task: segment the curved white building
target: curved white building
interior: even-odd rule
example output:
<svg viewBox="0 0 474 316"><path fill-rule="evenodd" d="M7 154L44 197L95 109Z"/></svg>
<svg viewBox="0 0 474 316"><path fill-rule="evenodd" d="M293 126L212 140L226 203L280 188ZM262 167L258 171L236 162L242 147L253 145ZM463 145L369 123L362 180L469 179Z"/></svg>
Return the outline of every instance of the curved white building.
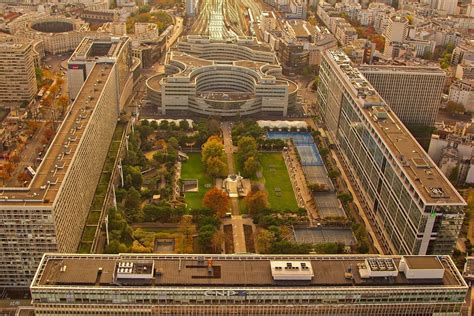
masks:
<svg viewBox="0 0 474 316"><path fill-rule="evenodd" d="M268 46L260 44L254 38L241 38L231 41L213 41L206 37L188 36L180 40L175 49L169 52L166 59L165 73L150 78L147 82L147 98L157 105L161 114L180 113L192 112L203 115L213 115L226 117L262 114L280 116L287 116L289 108L295 106L298 87L294 82L284 79L281 75L281 67L277 62L274 54Z"/></svg>
<svg viewBox="0 0 474 316"><path fill-rule="evenodd" d="M32 13L23 15L9 24L10 33L14 35L31 39L43 41L44 51L53 54L58 54L74 50L82 40L86 36L93 34L89 29L89 25L85 22L79 19L70 18L62 16L51 16L46 14L36 13Z"/></svg>

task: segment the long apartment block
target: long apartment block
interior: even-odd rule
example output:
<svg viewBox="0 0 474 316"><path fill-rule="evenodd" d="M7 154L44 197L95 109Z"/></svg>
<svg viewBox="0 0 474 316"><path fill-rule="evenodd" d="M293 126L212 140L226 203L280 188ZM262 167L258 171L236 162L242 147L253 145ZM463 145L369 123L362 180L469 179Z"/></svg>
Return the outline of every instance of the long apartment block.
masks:
<svg viewBox="0 0 474 316"><path fill-rule="evenodd" d="M377 238L387 254L448 254L452 251L458 236L464 216L465 201L420 146L395 114L378 93L359 71L351 66L349 58L340 50L329 50L324 53L320 74L320 82L317 93L317 101L331 141L337 148L348 171L349 176L362 202L365 214L372 226Z"/></svg>
<svg viewBox="0 0 474 316"><path fill-rule="evenodd" d="M468 287L449 256L396 256L362 255L177 255L142 254L99 255L45 254L31 285L32 304L36 315L201 315L407 315L459 315L463 305Z"/></svg>
<svg viewBox="0 0 474 316"><path fill-rule="evenodd" d="M96 62L91 68L73 104L69 107L61 124L39 167L33 171L34 176L27 187L3 187L0 194L0 287L27 287L30 283L43 254L47 252L76 252L90 206L119 114L118 105L125 86L124 81L130 76L124 68L128 65L120 63L127 58L121 58L128 50L129 43L128 38L109 39L109 47L118 45L115 58ZM89 44L89 52L99 52L93 46L102 41L85 39Z"/></svg>

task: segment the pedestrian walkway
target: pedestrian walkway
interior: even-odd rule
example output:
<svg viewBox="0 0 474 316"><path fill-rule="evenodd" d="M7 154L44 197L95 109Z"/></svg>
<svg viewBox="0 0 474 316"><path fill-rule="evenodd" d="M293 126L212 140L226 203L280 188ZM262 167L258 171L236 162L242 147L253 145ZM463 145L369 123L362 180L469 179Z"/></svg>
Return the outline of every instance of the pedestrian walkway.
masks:
<svg viewBox="0 0 474 316"><path fill-rule="evenodd" d="M314 219L318 218L318 213L311 193L307 186L304 174L302 167L298 161L294 146L290 145L287 151L283 152L284 159L290 176L290 178L298 205L301 208L305 208L308 214L308 218L311 226L313 223Z"/></svg>
<svg viewBox="0 0 474 316"><path fill-rule="evenodd" d="M353 202L356 204L359 214L362 219L369 234L374 247L380 254L384 254L383 250L377 238L375 233L372 228L371 224L364 211L358 195L354 189L351 182L348 178L346 172L348 171L343 166L340 161L338 156L336 155L334 151L331 151L333 159L336 163L337 167L341 172L344 181L353 198Z"/></svg>
<svg viewBox="0 0 474 316"><path fill-rule="evenodd" d="M232 127L230 122L224 122L221 127L222 131L224 146L224 150L226 154L227 159L228 173L231 174L236 174L236 169L234 163L233 155L234 149L231 132ZM240 213L238 198L231 198L231 206L233 215L239 215Z"/></svg>
<svg viewBox="0 0 474 316"><path fill-rule="evenodd" d="M233 234L234 253L247 253L246 245L244 229L244 225L248 225L252 226L254 232L255 230L255 226L253 223L251 218L244 218L240 215L232 215L231 218L227 218L222 221L222 225L227 225L232 224Z"/></svg>

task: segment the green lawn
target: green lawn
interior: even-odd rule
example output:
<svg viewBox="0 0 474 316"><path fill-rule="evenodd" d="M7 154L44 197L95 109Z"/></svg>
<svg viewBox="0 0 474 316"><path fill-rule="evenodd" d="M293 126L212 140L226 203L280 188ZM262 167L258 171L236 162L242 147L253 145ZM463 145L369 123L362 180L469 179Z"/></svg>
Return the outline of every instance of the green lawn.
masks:
<svg viewBox="0 0 474 316"><path fill-rule="evenodd" d="M265 187L268 193L268 197L271 208L284 210L289 209L293 210L298 208L286 166L281 153L260 153L260 161L262 168L263 176L265 180ZM275 188L280 188L280 197L276 191L275 193Z"/></svg>
<svg viewBox="0 0 474 316"><path fill-rule="evenodd" d="M185 193L185 198L188 208L202 208L202 200L205 192L210 189L205 187L205 184L213 184L213 180L205 173L205 169L203 164L201 160L201 153L188 153L189 159L182 164L181 179L197 179L199 188L198 192L191 192Z"/></svg>

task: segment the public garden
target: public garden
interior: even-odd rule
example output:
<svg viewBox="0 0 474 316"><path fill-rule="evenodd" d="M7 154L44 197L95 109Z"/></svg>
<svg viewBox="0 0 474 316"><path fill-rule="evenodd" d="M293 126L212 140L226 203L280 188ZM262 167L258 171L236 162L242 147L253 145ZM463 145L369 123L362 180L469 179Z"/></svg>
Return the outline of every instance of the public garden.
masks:
<svg viewBox="0 0 474 316"><path fill-rule="evenodd" d="M357 242L352 233L350 224L334 191L322 185L321 181L330 181L313 137L317 135L306 129L290 130L280 129L276 132L251 121L242 121L232 124L211 119L202 121L180 120L142 120L128 137L128 149L122 161L123 177L115 191L117 206L109 211L108 231L110 240L104 251L111 253L123 252L188 253L231 253L248 252L271 253L340 253L354 250ZM324 217L315 210L324 208L315 204L313 191L315 187L337 201L322 213L337 215ZM318 178L309 185L307 170L314 174L315 167L320 167L324 180ZM293 138L302 136L308 143L301 144ZM309 153L302 149L297 146L310 146ZM289 137L280 137L282 132ZM313 161L309 165L304 161Z"/></svg>

